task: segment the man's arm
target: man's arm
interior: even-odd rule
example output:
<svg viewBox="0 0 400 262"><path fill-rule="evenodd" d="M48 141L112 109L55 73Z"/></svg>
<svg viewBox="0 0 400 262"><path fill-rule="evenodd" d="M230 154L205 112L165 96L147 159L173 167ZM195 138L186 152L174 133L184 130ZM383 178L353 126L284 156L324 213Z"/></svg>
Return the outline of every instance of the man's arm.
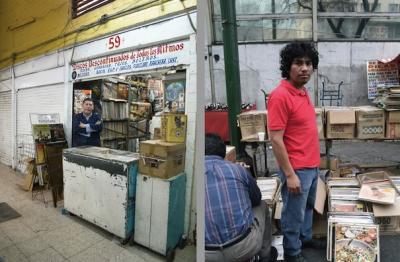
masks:
<svg viewBox="0 0 400 262"><path fill-rule="evenodd" d="M91 130L95 132L101 132L103 127L103 124L101 119L99 115L96 114L92 119L89 124Z"/></svg>
<svg viewBox="0 0 400 262"><path fill-rule="evenodd" d="M79 115L75 115L73 118L73 124L72 126L73 134L84 133L86 129L85 128L81 128L80 126L81 122L79 118Z"/></svg>
<svg viewBox="0 0 400 262"><path fill-rule="evenodd" d="M297 194L300 193L301 189L300 181L298 177L295 173L293 168L290 163L286 148L284 144L283 139L284 130L278 130L276 131L270 130L270 139L272 144L272 148L276 159L280 167L283 171L286 177L287 185L289 192Z"/></svg>

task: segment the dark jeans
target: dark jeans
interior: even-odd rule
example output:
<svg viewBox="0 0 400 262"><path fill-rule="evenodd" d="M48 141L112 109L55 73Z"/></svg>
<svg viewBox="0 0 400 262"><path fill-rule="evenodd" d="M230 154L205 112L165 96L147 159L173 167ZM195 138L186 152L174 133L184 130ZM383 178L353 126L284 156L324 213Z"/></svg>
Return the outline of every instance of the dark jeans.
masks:
<svg viewBox="0 0 400 262"><path fill-rule="evenodd" d="M299 178L301 183L301 193L297 195L288 192L286 181L286 177L281 170L279 174L283 183L281 194L282 192L283 207L281 217L281 226L284 238L283 241L284 252L286 255L293 256L299 254L301 251L302 242L306 242L312 240L312 233L313 211L316 195L318 172L318 168L309 168L305 169L301 169L295 170L295 172Z"/></svg>

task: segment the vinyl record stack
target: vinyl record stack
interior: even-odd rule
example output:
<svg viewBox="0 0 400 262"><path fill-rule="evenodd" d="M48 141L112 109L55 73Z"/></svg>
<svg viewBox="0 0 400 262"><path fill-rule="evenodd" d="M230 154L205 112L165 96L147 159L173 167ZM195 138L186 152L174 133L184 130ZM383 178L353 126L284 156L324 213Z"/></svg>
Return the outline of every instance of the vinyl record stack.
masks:
<svg viewBox="0 0 400 262"><path fill-rule="evenodd" d="M366 202L359 199L360 191L360 184L358 179L354 178L332 178L327 181L328 193L328 212L327 245L327 261L344 261L379 261L379 226L375 223L374 216Z"/></svg>

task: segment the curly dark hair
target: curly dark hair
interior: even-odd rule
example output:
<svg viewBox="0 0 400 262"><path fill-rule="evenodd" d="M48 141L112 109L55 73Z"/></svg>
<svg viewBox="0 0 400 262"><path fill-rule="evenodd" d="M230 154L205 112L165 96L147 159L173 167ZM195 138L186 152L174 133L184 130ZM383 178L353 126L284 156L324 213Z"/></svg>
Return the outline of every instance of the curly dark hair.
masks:
<svg viewBox="0 0 400 262"><path fill-rule="evenodd" d="M215 155L225 158L226 152L226 146L224 142L219 135L211 133L207 133L205 137L205 155Z"/></svg>
<svg viewBox="0 0 400 262"><path fill-rule="evenodd" d="M294 42L285 46L280 52L280 64L281 76L284 78L289 79L290 69L294 59L297 58L307 57L310 58L313 66L313 70L318 68L319 59L318 56L318 52L315 48L314 44L310 42Z"/></svg>

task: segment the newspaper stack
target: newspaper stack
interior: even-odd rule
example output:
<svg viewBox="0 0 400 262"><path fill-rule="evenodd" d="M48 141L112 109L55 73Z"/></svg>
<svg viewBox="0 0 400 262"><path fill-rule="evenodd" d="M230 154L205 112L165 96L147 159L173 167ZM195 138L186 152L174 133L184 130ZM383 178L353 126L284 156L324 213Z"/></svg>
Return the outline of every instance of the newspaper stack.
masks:
<svg viewBox="0 0 400 262"><path fill-rule="evenodd" d="M383 88L377 88L377 94L373 102L375 104L379 107L389 110L392 109L400 109L400 86L393 86L395 87Z"/></svg>
<svg viewBox="0 0 400 262"><path fill-rule="evenodd" d="M278 179L274 178L261 178L257 179L257 184L260 189L262 197L260 198L263 200L267 202L268 203L272 203L274 199L278 186Z"/></svg>
<svg viewBox="0 0 400 262"><path fill-rule="evenodd" d="M328 180L327 184L329 189L328 204L328 210L331 212L366 212L366 206L364 202L358 200L359 190L360 192L358 179L352 178L335 178Z"/></svg>

